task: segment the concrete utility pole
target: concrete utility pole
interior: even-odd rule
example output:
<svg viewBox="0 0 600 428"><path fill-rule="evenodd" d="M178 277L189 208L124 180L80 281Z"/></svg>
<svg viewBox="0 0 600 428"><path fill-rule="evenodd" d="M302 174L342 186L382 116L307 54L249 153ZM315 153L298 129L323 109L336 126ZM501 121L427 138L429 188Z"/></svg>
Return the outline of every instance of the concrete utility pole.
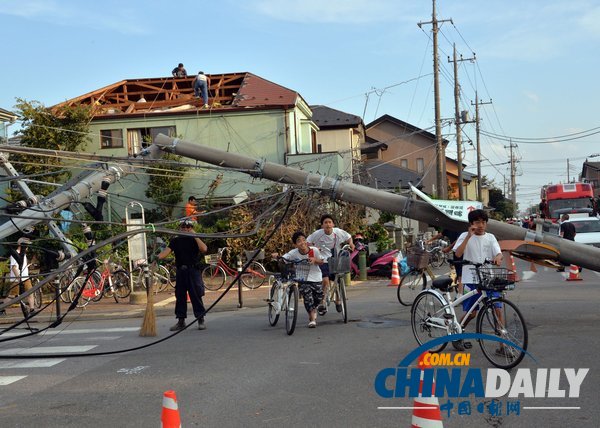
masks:
<svg viewBox="0 0 600 428"><path fill-rule="evenodd" d="M151 157L161 150L227 168L233 168L250 171L247 173L258 179L263 178L280 183L301 185L318 190L336 199L371 207L421 221L433 226L459 231L465 231L469 224L448 217L438 209L426 202L414 200L403 196L373 189L335 178L328 177L265 161L264 159L255 159L242 155L172 138L159 134L148 152ZM561 261L566 264L573 264L600 271L600 249L561 238L552 234L538 234L524 228L496 221L491 219L487 229L499 239L543 242L553 246L559 250Z"/></svg>
<svg viewBox="0 0 600 428"><path fill-rule="evenodd" d="M477 90L475 96L475 103L471 102L471 105L475 105L476 113L475 121L476 125L476 143L477 165L477 200L483 203L482 192L482 185L481 162L480 134L480 125L479 106L485 104L491 104L493 100L484 103L479 100Z"/></svg>
<svg viewBox="0 0 600 428"><path fill-rule="evenodd" d="M513 152L513 148L517 148L516 144L513 144L511 139L509 146L503 146L510 149L510 181L511 197L511 201L513 205L513 217L516 212L516 163L515 158Z"/></svg>
<svg viewBox="0 0 600 428"><path fill-rule="evenodd" d="M439 83L438 45L438 24L442 22L452 22L452 20L438 20L436 16L436 7L435 0L432 0L433 5L432 10L432 20L428 22L418 22L419 29L424 24L432 24L433 50L434 86L435 114L436 140L436 191L438 199L447 199L447 186L445 149L443 143L441 128L440 96Z"/></svg>
<svg viewBox="0 0 600 428"><path fill-rule="evenodd" d="M453 62L454 68L454 87L455 109L456 138L457 148L457 170L459 194L459 200L465 200L463 184L462 148L461 126L460 101L460 86L458 80L458 62L467 61L475 61L475 53L472 58L463 59L462 54L459 60L457 57L456 46L454 43L453 48L453 60L451 61L448 57L448 62Z"/></svg>
<svg viewBox="0 0 600 428"><path fill-rule="evenodd" d="M102 189L103 181L108 180L113 183L119 180L124 173L122 167L114 165L107 168L87 173L75 179L63 186L64 189L59 189L47 197L33 204L27 209L21 212L19 217L15 217L10 221L6 222L0 226L0 239L3 239L29 226L32 226L57 214L63 209L69 206L71 202L78 202L83 200Z"/></svg>

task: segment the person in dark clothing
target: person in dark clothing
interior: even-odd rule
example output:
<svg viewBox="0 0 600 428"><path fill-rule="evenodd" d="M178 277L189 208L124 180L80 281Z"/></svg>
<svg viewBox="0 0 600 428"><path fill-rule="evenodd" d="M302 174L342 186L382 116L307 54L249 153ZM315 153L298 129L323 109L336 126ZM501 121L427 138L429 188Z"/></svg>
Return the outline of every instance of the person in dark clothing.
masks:
<svg viewBox="0 0 600 428"><path fill-rule="evenodd" d="M575 235L576 235L576 231L575 227L573 223L569 222L569 214L563 214L561 218L561 222L559 232L560 236L564 239L574 241ZM559 272L564 272L565 269L564 266L556 270ZM579 267L580 271L583 269Z"/></svg>
<svg viewBox="0 0 600 428"><path fill-rule="evenodd" d="M187 316L187 295L189 295L193 310L194 315L198 321L198 329L201 330L207 329L204 323L205 309L202 299L204 292L204 285L202 281L200 269L200 254L207 253L207 246L203 241L196 237L191 236L187 235L179 235L172 239L167 247L158 254L158 259L165 259L172 251L175 255L176 269L176 282L175 293L176 299L175 312L178 322L169 330L174 331L182 330L185 326L185 319ZM193 233L193 223L189 220L185 220L180 223L181 231L187 233Z"/></svg>
<svg viewBox="0 0 600 428"><path fill-rule="evenodd" d="M564 213L561 219L561 223L559 233L562 238L569 240L574 241L575 235L576 235L576 231L575 227L573 223L569 222L569 215Z"/></svg>

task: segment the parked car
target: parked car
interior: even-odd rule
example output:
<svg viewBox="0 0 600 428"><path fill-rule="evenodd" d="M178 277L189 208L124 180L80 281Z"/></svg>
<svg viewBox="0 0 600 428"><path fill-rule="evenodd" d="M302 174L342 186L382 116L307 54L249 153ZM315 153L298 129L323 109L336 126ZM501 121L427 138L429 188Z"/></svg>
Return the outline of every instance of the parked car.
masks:
<svg viewBox="0 0 600 428"><path fill-rule="evenodd" d="M575 227L576 231L575 242L577 242L595 246L600 248L600 219L596 217L581 217L569 219L569 220Z"/></svg>

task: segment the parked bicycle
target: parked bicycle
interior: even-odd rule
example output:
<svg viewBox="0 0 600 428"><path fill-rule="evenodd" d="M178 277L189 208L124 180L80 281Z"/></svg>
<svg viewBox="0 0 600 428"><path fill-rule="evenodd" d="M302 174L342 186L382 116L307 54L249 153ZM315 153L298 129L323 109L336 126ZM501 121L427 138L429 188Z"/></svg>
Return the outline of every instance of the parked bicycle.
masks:
<svg viewBox="0 0 600 428"><path fill-rule="evenodd" d="M423 249L422 245L418 245L411 247L406 250L407 256L407 263L409 267L409 272L402 276L400 283L397 288L397 297L399 302L405 306L411 306L419 293L427 287L427 274L433 280L435 276L429 267L430 253Z"/></svg>
<svg viewBox="0 0 600 428"><path fill-rule="evenodd" d="M162 264L152 263L147 266L150 272L150 277L152 285L152 292L155 294L165 291L169 286L173 288L175 287L175 278L171 279L171 274L168 268ZM148 261L144 260L138 260L135 265L131 274L133 284L138 286L140 288L146 289L146 282L144 274L144 267Z"/></svg>
<svg viewBox="0 0 600 428"><path fill-rule="evenodd" d="M128 297L131 291L128 273L124 270L112 271L109 260L105 259L101 265L102 269L98 277L98 271L94 270L91 275L80 276L74 279L70 291L72 301L77 295L82 287L83 287L77 306L84 307L91 301L97 301L101 300L103 296L112 297L118 303L119 299L124 299Z"/></svg>
<svg viewBox="0 0 600 428"><path fill-rule="evenodd" d="M336 309L341 315L344 323L347 323L348 318L346 288L346 274L350 272L350 247L346 245L334 256L330 257L328 261L329 271L331 274L335 274L334 280L330 282L324 302L328 309L331 303L335 301Z"/></svg>
<svg viewBox="0 0 600 428"><path fill-rule="evenodd" d="M295 329L297 319L298 311L299 291L298 287L302 280L307 277L310 266L306 260L293 262L280 258L278 262L280 273L269 277L269 295L267 300L268 304L268 317L270 326L275 326L279 319L281 312L285 312L286 326L286 331L288 335L292 335Z"/></svg>
<svg viewBox="0 0 600 428"><path fill-rule="evenodd" d="M432 243L427 245L422 241L419 241L419 245L429 254L429 263L432 267L436 268L440 267L448 261L448 254L444 250L448 247L449 243L442 239L438 239Z"/></svg>
<svg viewBox="0 0 600 428"><path fill-rule="evenodd" d="M231 275L235 278L237 275L237 270L227 265L223 259L225 253L229 248L226 247L218 249L218 253L205 256L206 263L209 264L202 270L202 279L207 290L219 290L225 283L227 279L227 275ZM254 260L250 264L244 273L242 274L240 279L243 285L250 289L254 289L259 287L267 280L266 270L262 264Z"/></svg>
<svg viewBox="0 0 600 428"><path fill-rule="evenodd" d="M443 277L433 281L431 289L423 290L414 301L411 312L411 325L416 340L421 345L433 339L463 332L469 320L469 316L481 304L476 320L476 332L501 338L511 342L514 346L505 343L486 340L478 340L482 351L487 360L495 366L504 369L515 367L524 357L528 344L528 332L523 316L515 304L503 297L490 297L486 292L495 291L502 292L514 288L515 272L504 268L491 266L488 261L484 264L477 264L466 261L456 262L456 264L471 265L480 282L475 289L453 300L451 296L452 282L451 277ZM476 302L459 322L455 309L465 300L475 295L479 296ZM446 346L446 342L429 350L433 352L441 352Z"/></svg>

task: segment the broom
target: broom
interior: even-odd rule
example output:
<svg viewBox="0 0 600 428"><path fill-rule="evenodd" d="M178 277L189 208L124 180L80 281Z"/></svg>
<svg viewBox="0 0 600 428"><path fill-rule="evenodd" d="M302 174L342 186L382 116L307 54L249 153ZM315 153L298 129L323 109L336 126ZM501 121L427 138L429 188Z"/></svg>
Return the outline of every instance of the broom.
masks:
<svg viewBox="0 0 600 428"><path fill-rule="evenodd" d="M146 284L147 300L147 304L142 325L138 336L145 337L153 337L157 335L156 328L156 316L155 316L153 300L154 275L152 275L152 279L147 265L144 269L144 280Z"/></svg>

